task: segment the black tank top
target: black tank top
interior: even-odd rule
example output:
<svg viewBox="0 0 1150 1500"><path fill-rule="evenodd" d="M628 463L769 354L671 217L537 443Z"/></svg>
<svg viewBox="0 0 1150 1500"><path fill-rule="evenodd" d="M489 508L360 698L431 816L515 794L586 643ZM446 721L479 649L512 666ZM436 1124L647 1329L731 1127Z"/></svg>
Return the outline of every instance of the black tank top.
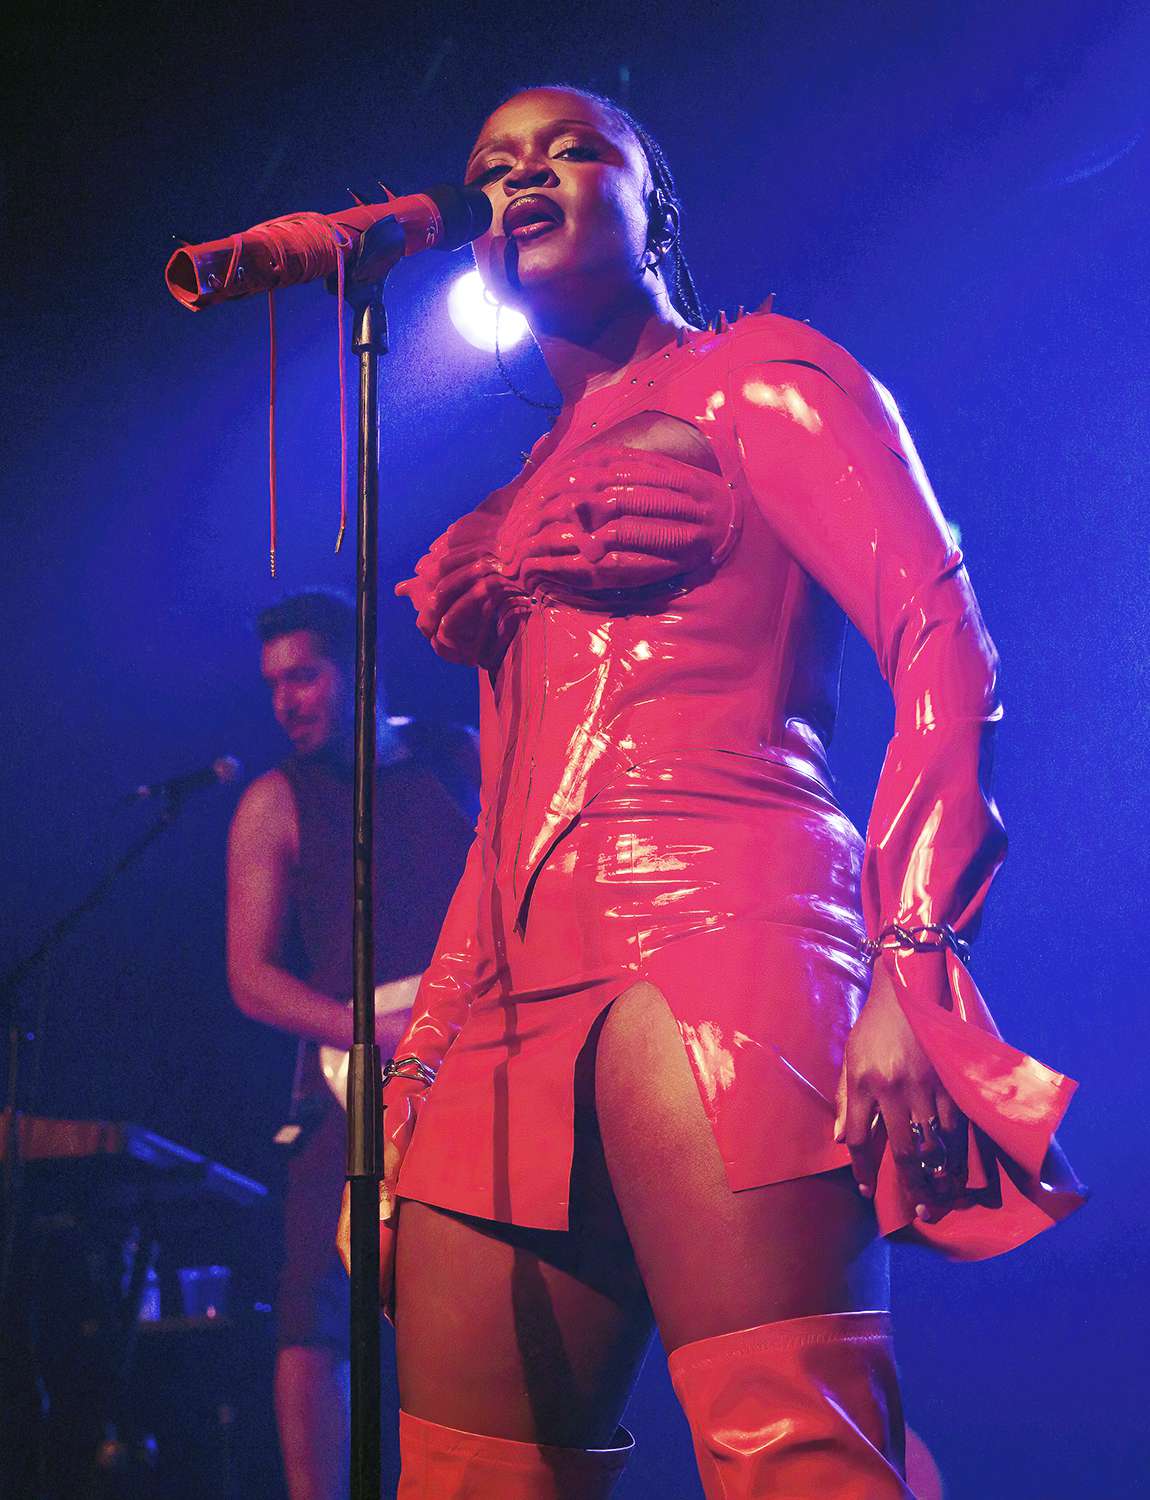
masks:
<svg viewBox="0 0 1150 1500"><path fill-rule="evenodd" d="M408 724L391 727L377 772L374 825L374 970L377 984L422 971L430 960L445 911L460 876L478 812L478 758L473 735L465 727ZM280 767L293 792L299 829L299 858L294 885L294 912L304 980L314 988L335 999L350 1000L352 985L352 768L338 759L322 757L287 759ZM297 1080L303 1094L312 1093L321 1080L311 1047Z"/></svg>

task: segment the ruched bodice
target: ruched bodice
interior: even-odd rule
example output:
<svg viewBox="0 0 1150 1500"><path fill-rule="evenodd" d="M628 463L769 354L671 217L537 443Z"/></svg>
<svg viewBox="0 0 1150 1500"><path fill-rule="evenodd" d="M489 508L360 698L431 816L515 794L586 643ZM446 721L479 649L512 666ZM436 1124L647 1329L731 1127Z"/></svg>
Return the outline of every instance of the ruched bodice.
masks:
<svg viewBox="0 0 1150 1500"><path fill-rule="evenodd" d="M448 658L484 667L480 732L488 751L485 820L499 846L498 864L520 899L536 866L574 815L617 773L668 752L711 747L775 760L829 785L825 752L833 727L845 622L841 609L797 564L754 505L720 396L730 350L717 335L697 335L632 367L637 373L584 398L556 437L542 439L517 479L447 531L429 552L412 592L416 605L429 610L436 586L469 584L434 645ZM645 413L672 417L704 433L720 472L630 445Z"/></svg>

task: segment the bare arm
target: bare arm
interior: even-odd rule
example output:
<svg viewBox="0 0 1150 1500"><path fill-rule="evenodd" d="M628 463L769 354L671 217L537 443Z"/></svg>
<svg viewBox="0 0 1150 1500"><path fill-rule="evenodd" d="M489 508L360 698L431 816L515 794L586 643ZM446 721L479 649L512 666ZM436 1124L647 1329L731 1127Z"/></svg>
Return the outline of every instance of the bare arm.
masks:
<svg viewBox="0 0 1150 1500"><path fill-rule="evenodd" d="M295 806L288 783L280 772L272 771L254 781L240 800L229 832L227 870L227 972L232 995L239 1010L253 1019L306 1039L347 1048L351 1042L351 1016L345 1002L320 993L291 974L283 965L293 875L298 844Z"/></svg>

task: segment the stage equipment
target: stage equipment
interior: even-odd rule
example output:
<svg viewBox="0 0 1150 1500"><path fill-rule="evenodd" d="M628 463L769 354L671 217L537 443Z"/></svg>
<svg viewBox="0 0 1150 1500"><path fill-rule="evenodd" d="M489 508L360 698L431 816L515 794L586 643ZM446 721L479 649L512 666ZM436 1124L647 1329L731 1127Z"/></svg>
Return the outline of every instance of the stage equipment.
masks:
<svg viewBox="0 0 1150 1500"><path fill-rule="evenodd" d="M376 986L374 1000L375 1015L388 1014L411 1009L422 975L415 974ZM319 1062L326 1083L343 1108L347 1108L347 1083L349 1064L349 1051L333 1046L321 1045L319 1049Z"/></svg>
<svg viewBox="0 0 1150 1500"><path fill-rule="evenodd" d="M378 1500L380 1488L379 1186L382 1178L381 1060L375 1038L372 851L376 737L376 644L378 577L379 441L378 356L389 351L383 286L387 273L404 257L425 248L455 249L484 234L492 221L491 204L482 190L445 187L376 205L361 205L334 215L302 214L269 221L243 234L177 251L169 261L165 278L175 298L193 310L254 291L273 291L323 276L336 295L346 302L354 315L353 349L359 359L359 395L353 847L353 1040L348 1069L348 1178L351 1190L351 1500ZM275 496L273 460L272 505L273 573Z"/></svg>
<svg viewBox="0 0 1150 1500"><path fill-rule="evenodd" d="M226 755L217 758L207 766L161 782L140 785L134 791L127 794L124 800L130 802L161 799L177 801L191 794L220 785L234 784L243 776L242 763L232 755Z"/></svg>
<svg viewBox="0 0 1150 1500"><path fill-rule="evenodd" d="M483 191L442 184L425 193L400 196L389 193L384 203L357 205L330 215L308 212L285 215L215 241L183 246L170 257L165 273L168 288L182 304L194 310L239 297L278 290L335 274L341 254L354 269L355 280L366 282L382 279L398 260L426 249L456 250L481 235L492 220L491 204ZM391 233L371 233L385 222L391 224Z"/></svg>
<svg viewBox="0 0 1150 1500"><path fill-rule="evenodd" d="M36 1081L43 1073L41 1054L50 990L43 987L34 1024L25 1014L20 1000L23 983L45 957L55 950L87 914L96 908L123 874L179 815L188 792L203 784L205 773L215 785L232 778L215 769L222 766L238 775L240 765L228 756L215 763L210 773L200 772L151 787L142 787L127 800L134 801L141 794L160 798L159 816L126 848L80 902L62 915L47 931L36 946L0 979L0 1010L5 1010L8 1029L8 1057L4 1103L0 1119L0 1158L3 1162L3 1218L0 1230L0 1329L13 1329L22 1310L13 1294L13 1266L23 1222L25 1177L25 1125L36 1101L23 1097L22 1071L25 1048L35 1048L31 1077ZM34 1328L26 1336L34 1357L36 1340Z"/></svg>
<svg viewBox="0 0 1150 1500"><path fill-rule="evenodd" d="M498 348L506 350L520 342L528 330L527 321L520 312L496 302L476 269L461 274L453 284L448 296L448 310L454 327L474 347L492 353Z"/></svg>
<svg viewBox="0 0 1150 1500"><path fill-rule="evenodd" d="M104 1497L162 1494L187 1464L178 1423L156 1443L148 1408L163 1394L136 1379L141 1337L182 1339L208 1331L241 1341L251 1329L251 1297L211 1316L190 1316L177 1295L184 1259L230 1258L244 1239L241 1226L268 1203L266 1186L141 1126L100 1120L65 1120L23 1115L0 1135L0 1153L7 1162L16 1149L26 1177L20 1241L13 1259L12 1284L19 1290L20 1328L6 1323L4 1387L14 1410L32 1406L39 1443L35 1495L90 1495ZM202 1436L212 1454L212 1493L239 1498L232 1418L221 1417ZM13 1452L0 1456L0 1470L13 1465L11 1496L32 1495L31 1478ZM224 1365L220 1381L231 1398L219 1407L245 1404L245 1393ZM191 1406L208 1393L195 1378L180 1390Z"/></svg>

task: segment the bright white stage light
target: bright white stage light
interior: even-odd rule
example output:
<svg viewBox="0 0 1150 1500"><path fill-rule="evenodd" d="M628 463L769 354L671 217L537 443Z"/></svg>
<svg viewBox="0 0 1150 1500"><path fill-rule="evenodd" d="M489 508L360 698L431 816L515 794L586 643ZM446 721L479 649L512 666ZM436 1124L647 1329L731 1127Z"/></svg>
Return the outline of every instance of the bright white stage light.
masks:
<svg viewBox="0 0 1150 1500"><path fill-rule="evenodd" d="M448 299L449 314L457 331L472 345L488 352L495 351L497 326L500 349L509 349L523 338L528 328L526 320L518 311L498 305L483 283L478 270L471 270L458 277L451 287Z"/></svg>

